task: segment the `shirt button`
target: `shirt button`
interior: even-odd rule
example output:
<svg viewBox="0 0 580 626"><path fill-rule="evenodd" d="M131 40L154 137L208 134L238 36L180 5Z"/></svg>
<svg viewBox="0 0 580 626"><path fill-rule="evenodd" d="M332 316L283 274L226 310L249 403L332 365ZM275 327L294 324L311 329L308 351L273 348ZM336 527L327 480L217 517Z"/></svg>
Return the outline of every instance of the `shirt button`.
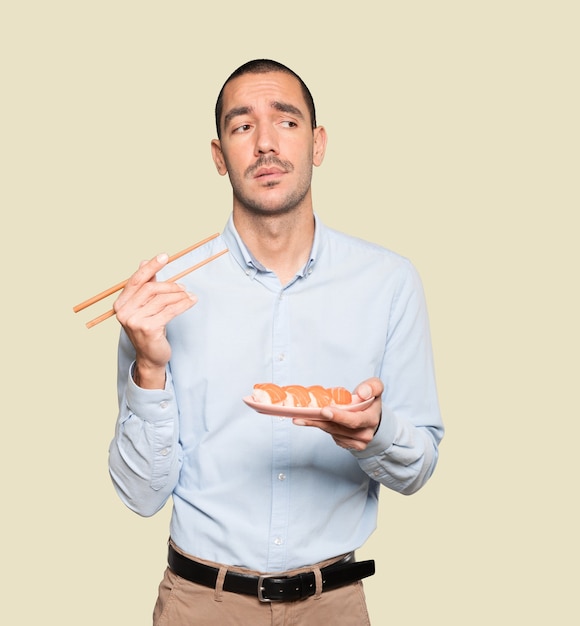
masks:
<svg viewBox="0 0 580 626"><path fill-rule="evenodd" d="M161 409L163 409L167 408L168 404L168 402L166 401L162 401L159 406L160 406Z"/></svg>
<svg viewBox="0 0 580 626"><path fill-rule="evenodd" d="M277 536L274 540L274 544L278 546L282 545L283 541L282 538L278 537Z"/></svg>
<svg viewBox="0 0 580 626"><path fill-rule="evenodd" d="M278 362L279 360L280 362L285 360L285 355L284 353L280 353L277 358L278 358Z"/></svg>
<svg viewBox="0 0 580 626"><path fill-rule="evenodd" d="M169 452L169 449L167 448L163 448L160 452L161 455L163 456L167 456Z"/></svg>
<svg viewBox="0 0 580 626"><path fill-rule="evenodd" d="M286 475L283 473L279 473L278 476L278 480L283 481L286 479Z"/></svg>

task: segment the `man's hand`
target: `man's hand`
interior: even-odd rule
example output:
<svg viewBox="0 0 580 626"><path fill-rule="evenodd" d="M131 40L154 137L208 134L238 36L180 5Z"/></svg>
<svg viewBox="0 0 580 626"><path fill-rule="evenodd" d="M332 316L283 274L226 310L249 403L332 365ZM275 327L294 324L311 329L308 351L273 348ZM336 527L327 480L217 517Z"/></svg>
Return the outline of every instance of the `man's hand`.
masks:
<svg viewBox="0 0 580 626"><path fill-rule="evenodd" d="M321 411L322 416L327 420L309 420L301 418L296 418L292 421L298 425L318 427L331 435L337 444L345 449L361 451L365 449L372 439L380 423L382 407L381 395L384 389L382 381L377 378L371 378L358 385L354 393L364 400L374 396L375 400L367 409L360 411L351 411L341 410L335 407L324 407Z"/></svg>
<svg viewBox="0 0 580 626"><path fill-rule="evenodd" d="M136 366L134 377L135 383L144 388L163 388L165 384L165 369L171 355L171 349L165 334L165 329L168 322L194 305L197 300L192 294L188 293L181 284L170 282L156 282L155 274L168 262L168 256L164 253L150 260L142 263L137 271L131 276L122 292L113 305L118 320L124 328L136 351Z"/></svg>

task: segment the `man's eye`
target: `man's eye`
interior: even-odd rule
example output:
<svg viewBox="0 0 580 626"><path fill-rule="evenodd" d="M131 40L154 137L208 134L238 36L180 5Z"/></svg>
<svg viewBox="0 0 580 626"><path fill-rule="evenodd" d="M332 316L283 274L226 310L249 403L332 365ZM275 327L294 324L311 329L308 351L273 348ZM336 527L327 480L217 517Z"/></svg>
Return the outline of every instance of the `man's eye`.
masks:
<svg viewBox="0 0 580 626"><path fill-rule="evenodd" d="M250 129L250 125L249 124L245 124L235 128L233 131L235 133L242 133L247 131Z"/></svg>
<svg viewBox="0 0 580 626"><path fill-rule="evenodd" d="M297 127L297 126L296 122L288 120L284 121L282 123L283 126L289 128L293 128Z"/></svg>

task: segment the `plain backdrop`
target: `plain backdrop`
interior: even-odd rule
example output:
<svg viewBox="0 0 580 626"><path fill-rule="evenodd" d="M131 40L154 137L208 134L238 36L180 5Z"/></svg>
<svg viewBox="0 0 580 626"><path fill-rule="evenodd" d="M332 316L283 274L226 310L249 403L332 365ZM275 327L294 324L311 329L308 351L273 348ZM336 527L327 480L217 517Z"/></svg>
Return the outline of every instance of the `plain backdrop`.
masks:
<svg viewBox="0 0 580 626"><path fill-rule="evenodd" d="M328 225L384 245L412 259L423 279L429 307L441 405L447 429L436 474L422 491L409 498L382 490L378 529L358 557L376 559L377 575L365 583L373 626L578 624L578 396L579 144L579 10L576 1L389 1L264 3L102 0L98 1L3 2L0 9L0 176L2 279L2 531L1 556L2 624L147 626L165 562L169 507L148 520L134 515L119 502L107 474L107 451L116 416L115 368L118 325L114 318L88 331L84 322L110 307L110 300L75 316L71 306L132 274L139 261L161 252L172 253L223 228L231 207L229 181L218 176L210 158L215 96L228 73L250 58L271 57L292 66L310 86L329 137L326 161L313 177L315 209Z"/></svg>

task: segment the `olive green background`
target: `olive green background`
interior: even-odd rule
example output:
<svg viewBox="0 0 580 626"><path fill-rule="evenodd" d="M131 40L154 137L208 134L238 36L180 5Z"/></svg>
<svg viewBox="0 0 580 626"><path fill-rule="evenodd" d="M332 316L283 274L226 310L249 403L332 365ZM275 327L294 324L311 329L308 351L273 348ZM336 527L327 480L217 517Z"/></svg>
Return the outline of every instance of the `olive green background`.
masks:
<svg viewBox="0 0 580 626"><path fill-rule="evenodd" d="M71 306L130 275L140 260L164 251L171 253L223 228L231 207L229 181L216 175L208 145L214 134L212 112L217 91L230 71L252 57L272 57L292 66L310 86L329 137L327 158L314 177L315 208L327 224L384 245L412 259L423 277L429 307L441 404L447 429L437 473L421 492L409 498L383 490L378 530L358 556L376 558L378 572L366 585L373 626L578 624L578 378L578 253L579 166L578 3L561 1L317 2L298 0L289 4L114 1L4 2L0 9L0 199L2 210L2 474L4 480L1 582L3 624L148 625L164 563L169 507L150 520L135 516L118 501L107 475L107 450L116 417L115 373L118 326L114 318L88 331L83 323L110 307L109 301L74 316Z"/></svg>

